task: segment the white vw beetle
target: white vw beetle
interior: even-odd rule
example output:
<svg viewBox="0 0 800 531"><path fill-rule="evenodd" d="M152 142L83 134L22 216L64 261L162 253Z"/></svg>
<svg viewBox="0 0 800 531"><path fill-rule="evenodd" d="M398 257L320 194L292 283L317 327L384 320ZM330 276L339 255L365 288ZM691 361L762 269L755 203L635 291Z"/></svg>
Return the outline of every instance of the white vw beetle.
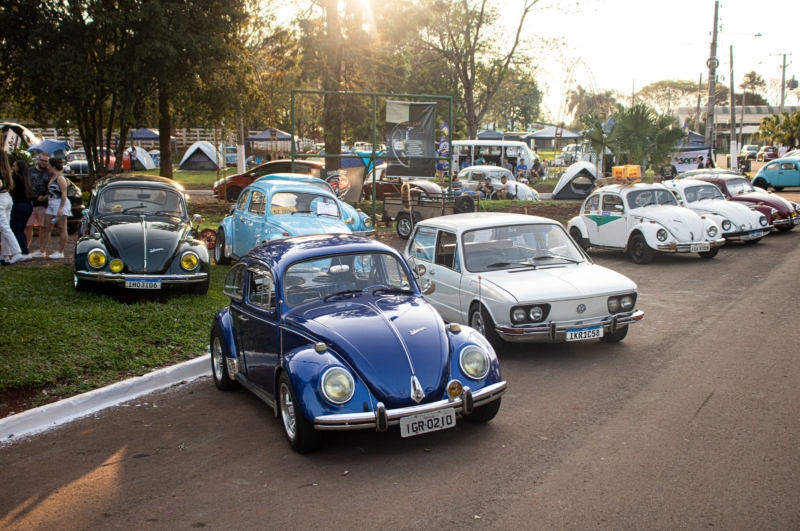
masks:
<svg viewBox="0 0 800 531"><path fill-rule="evenodd" d="M482 166L472 166L464 169L459 172L459 180L472 192L476 191L479 184L483 183L487 177L491 179L491 183L495 190L502 188L501 177L506 176L509 181L516 183L517 191L517 199L521 200L540 201L538 192L527 185L518 182L512 172L502 167L480 165ZM489 199L496 199L494 196Z"/></svg>
<svg viewBox="0 0 800 531"><path fill-rule="evenodd" d="M703 258L714 258L718 253L718 247L725 244L725 239L721 237L719 227L712 219L699 215L692 210L679 206L675 197L663 184L610 185L595 190L584 202L580 215L570 220L568 224L569 234L585 249L592 247L626 250L636 264L645 264L651 262L655 251L674 253L696 252Z"/></svg>
<svg viewBox="0 0 800 531"><path fill-rule="evenodd" d="M744 241L748 243L758 243L764 235L775 229L769 225L767 217L759 212L738 202L727 201L719 188L712 183L688 179L683 179L664 183L667 188L671 190L680 204L695 211L702 216L706 216L713 220L722 230L722 236L729 241Z"/></svg>
<svg viewBox="0 0 800 531"><path fill-rule="evenodd" d="M447 322L466 323L483 334L496 349L507 342L561 342L596 338L610 342L620 341L627 335L629 325L643 319L643 312L635 309L638 291L635 283L623 275L592 263L588 256L575 244L561 224L545 218L516 214L491 213L469 213L432 218L418 223L403 254L420 279L435 281L435 290L424 297Z"/></svg>

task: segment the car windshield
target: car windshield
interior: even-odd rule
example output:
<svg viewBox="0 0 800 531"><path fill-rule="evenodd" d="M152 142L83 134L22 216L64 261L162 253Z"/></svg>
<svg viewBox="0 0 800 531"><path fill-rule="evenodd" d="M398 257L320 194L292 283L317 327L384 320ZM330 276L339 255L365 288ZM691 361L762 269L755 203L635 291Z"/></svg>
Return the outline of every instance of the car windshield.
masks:
<svg viewBox="0 0 800 531"><path fill-rule="evenodd" d="M707 185L688 187L684 190L684 195L687 202L692 203L704 200L724 200L724 197L716 186L709 184Z"/></svg>
<svg viewBox="0 0 800 531"><path fill-rule="evenodd" d="M634 209L654 205L673 205L677 206L676 198L668 190L650 189L643 190L630 192L627 196L627 201L630 208Z"/></svg>
<svg viewBox="0 0 800 531"><path fill-rule="evenodd" d="M534 268L547 265L584 262L584 258L567 234L562 226L550 223L511 225L476 230L465 232L462 237L466 269L472 272L480 272L524 268Z"/></svg>
<svg viewBox="0 0 800 531"><path fill-rule="evenodd" d="M486 174L494 181L500 182L500 177L505 176L511 181L515 181L515 177L508 171L491 171Z"/></svg>
<svg viewBox="0 0 800 531"><path fill-rule="evenodd" d="M85 153L81 152L77 153L73 153L67 154L67 161L70 162L80 160L87 160L86 155Z"/></svg>
<svg viewBox="0 0 800 531"><path fill-rule="evenodd" d="M728 191L731 196L747 193L755 191L753 187L750 182L745 179L732 179L727 182Z"/></svg>
<svg viewBox="0 0 800 531"><path fill-rule="evenodd" d="M310 214L320 216L324 215L338 218L340 216L338 204L334 198L310 192L280 192L273 195L270 204L270 212L272 215L291 214Z"/></svg>
<svg viewBox="0 0 800 531"><path fill-rule="evenodd" d="M182 218L186 217L183 200L179 194L173 191L157 188L152 188L144 186L115 186L117 187L105 188L99 198L96 210L97 215L119 214L126 213L139 214L143 213L168 215Z"/></svg>
<svg viewBox="0 0 800 531"><path fill-rule="evenodd" d="M296 262L285 271L283 279L284 301L290 307L320 300L333 300L350 294L373 293L391 293L412 294L413 290L410 280L410 273L405 262L388 253L375 252L371 253L334 255L309 261Z"/></svg>

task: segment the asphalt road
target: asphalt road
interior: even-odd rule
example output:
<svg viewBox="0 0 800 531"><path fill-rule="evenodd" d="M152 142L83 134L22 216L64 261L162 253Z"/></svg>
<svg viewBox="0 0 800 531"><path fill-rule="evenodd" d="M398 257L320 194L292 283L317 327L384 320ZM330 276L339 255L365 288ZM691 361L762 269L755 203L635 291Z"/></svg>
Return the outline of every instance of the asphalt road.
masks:
<svg viewBox="0 0 800 531"><path fill-rule="evenodd" d="M616 251L594 253L596 262L626 274L638 282L644 318L619 345L591 341L547 346L517 347L501 355L503 374L510 386L497 419L483 426L460 424L454 429L402 440L398 432L333 434L322 451L305 457L292 452L284 440L280 424L267 407L244 390L221 394L208 378L164 392L37 437L0 448L0 529L181 529L187 528L277 529L482 528L515 529L800 529L800 366L798 362L800 285L797 281L800 230L768 236L758 245L730 244L714 260L702 260L695 255L659 256L650 266L636 266Z"/></svg>

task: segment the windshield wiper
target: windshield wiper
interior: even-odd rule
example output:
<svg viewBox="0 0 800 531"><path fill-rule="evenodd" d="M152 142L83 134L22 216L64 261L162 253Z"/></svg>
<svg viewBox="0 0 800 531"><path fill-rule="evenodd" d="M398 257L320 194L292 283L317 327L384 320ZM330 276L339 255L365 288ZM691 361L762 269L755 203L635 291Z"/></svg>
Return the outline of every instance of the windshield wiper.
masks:
<svg viewBox="0 0 800 531"><path fill-rule="evenodd" d="M537 265L527 262L522 262L516 261L518 262L499 262L488 265L487 268L498 268L500 267L515 266L511 269L525 268L527 267L536 269Z"/></svg>
<svg viewBox="0 0 800 531"><path fill-rule="evenodd" d="M370 291L373 295L379 292L401 293L408 294L414 293L409 289L405 289L398 287L378 287Z"/></svg>
<svg viewBox="0 0 800 531"><path fill-rule="evenodd" d="M177 214L176 215L174 211L158 211L154 214L159 215L167 215L167 216L180 218L181 216Z"/></svg>
<svg viewBox="0 0 800 531"><path fill-rule="evenodd" d="M572 258L554 254L550 253L550 254L539 256L534 257L534 260L540 259L551 258L560 259L573 263L579 263L581 262Z"/></svg>
<svg viewBox="0 0 800 531"><path fill-rule="evenodd" d="M121 213L127 213L128 211L135 210L143 210L146 212L147 212L146 208L148 208L146 206L142 205L139 206L129 207L121 211Z"/></svg>
<svg viewBox="0 0 800 531"><path fill-rule="evenodd" d="M363 290L345 290L343 291L335 292L335 293L327 295L323 297L323 301L327 301L328 299L333 297L342 295L359 293L363 293Z"/></svg>
<svg viewBox="0 0 800 531"><path fill-rule="evenodd" d="M314 213L310 210L297 210L292 212L291 211L291 215L297 214L300 213Z"/></svg>
<svg viewBox="0 0 800 531"><path fill-rule="evenodd" d="M338 214L324 213L317 213L317 216L325 215L333 217L338 219L339 218Z"/></svg>

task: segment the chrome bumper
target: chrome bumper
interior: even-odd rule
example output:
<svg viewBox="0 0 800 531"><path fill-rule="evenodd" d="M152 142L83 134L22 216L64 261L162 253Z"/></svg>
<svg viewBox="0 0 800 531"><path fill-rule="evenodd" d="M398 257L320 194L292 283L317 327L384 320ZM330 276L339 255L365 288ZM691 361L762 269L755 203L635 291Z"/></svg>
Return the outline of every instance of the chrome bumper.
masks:
<svg viewBox="0 0 800 531"><path fill-rule="evenodd" d="M746 241L751 240L750 233L757 231L762 231L765 235L770 232L776 230L774 226L770 225L759 229L754 229L750 230L731 233L723 233L723 237L727 240L732 241Z"/></svg>
<svg viewBox="0 0 800 531"><path fill-rule="evenodd" d="M773 220L773 225L776 227L792 226L794 224L794 220L798 218L784 218L786 219L781 219Z"/></svg>
<svg viewBox="0 0 800 531"><path fill-rule="evenodd" d="M119 284L124 285L125 281L129 279L137 279L160 280L162 284L176 285L191 284L205 281L208 277L208 273L200 273L181 275L168 274L164 275L118 273L120 274L88 271L78 271L74 273L79 279L102 283Z"/></svg>
<svg viewBox="0 0 800 531"><path fill-rule="evenodd" d="M507 327L499 326L495 329L502 339L509 342L562 342L566 340L567 329L597 326L603 325L605 333L614 333L619 328L642 320L644 316L643 311L637 310L630 314L608 316L592 322L582 321L575 321L549 322L523 327Z"/></svg>
<svg viewBox="0 0 800 531"><path fill-rule="evenodd" d="M691 245L702 243L708 243L711 248L718 247L724 245L726 241L724 237L719 239L707 241L680 243L672 242L668 243L658 244L657 250L663 252L671 252L686 253L691 252Z"/></svg>
<svg viewBox="0 0 800 531"><path fill-rule="evenodd" d="M375 237L376 235L376 230L368 230L364 231L353 231L352 234L354 235L366 237Z"/></svg>
<svg viewBox="0 0 800 531"><path fill-rule="evenodd" d="M483 388L473 393L465 386L461 395L451 400L446 399L424 405L388 410L379 402L375 412L325 415L314 419L314 428L323 431L373 429L384 432L389 426L395 426L399 424L401 418L451 408L455 409L456 413L463 413L465 402L469 411L469 404L471 400L473 408L482 406L502 396L506 391L507 383L503 381Z"/></svg>

